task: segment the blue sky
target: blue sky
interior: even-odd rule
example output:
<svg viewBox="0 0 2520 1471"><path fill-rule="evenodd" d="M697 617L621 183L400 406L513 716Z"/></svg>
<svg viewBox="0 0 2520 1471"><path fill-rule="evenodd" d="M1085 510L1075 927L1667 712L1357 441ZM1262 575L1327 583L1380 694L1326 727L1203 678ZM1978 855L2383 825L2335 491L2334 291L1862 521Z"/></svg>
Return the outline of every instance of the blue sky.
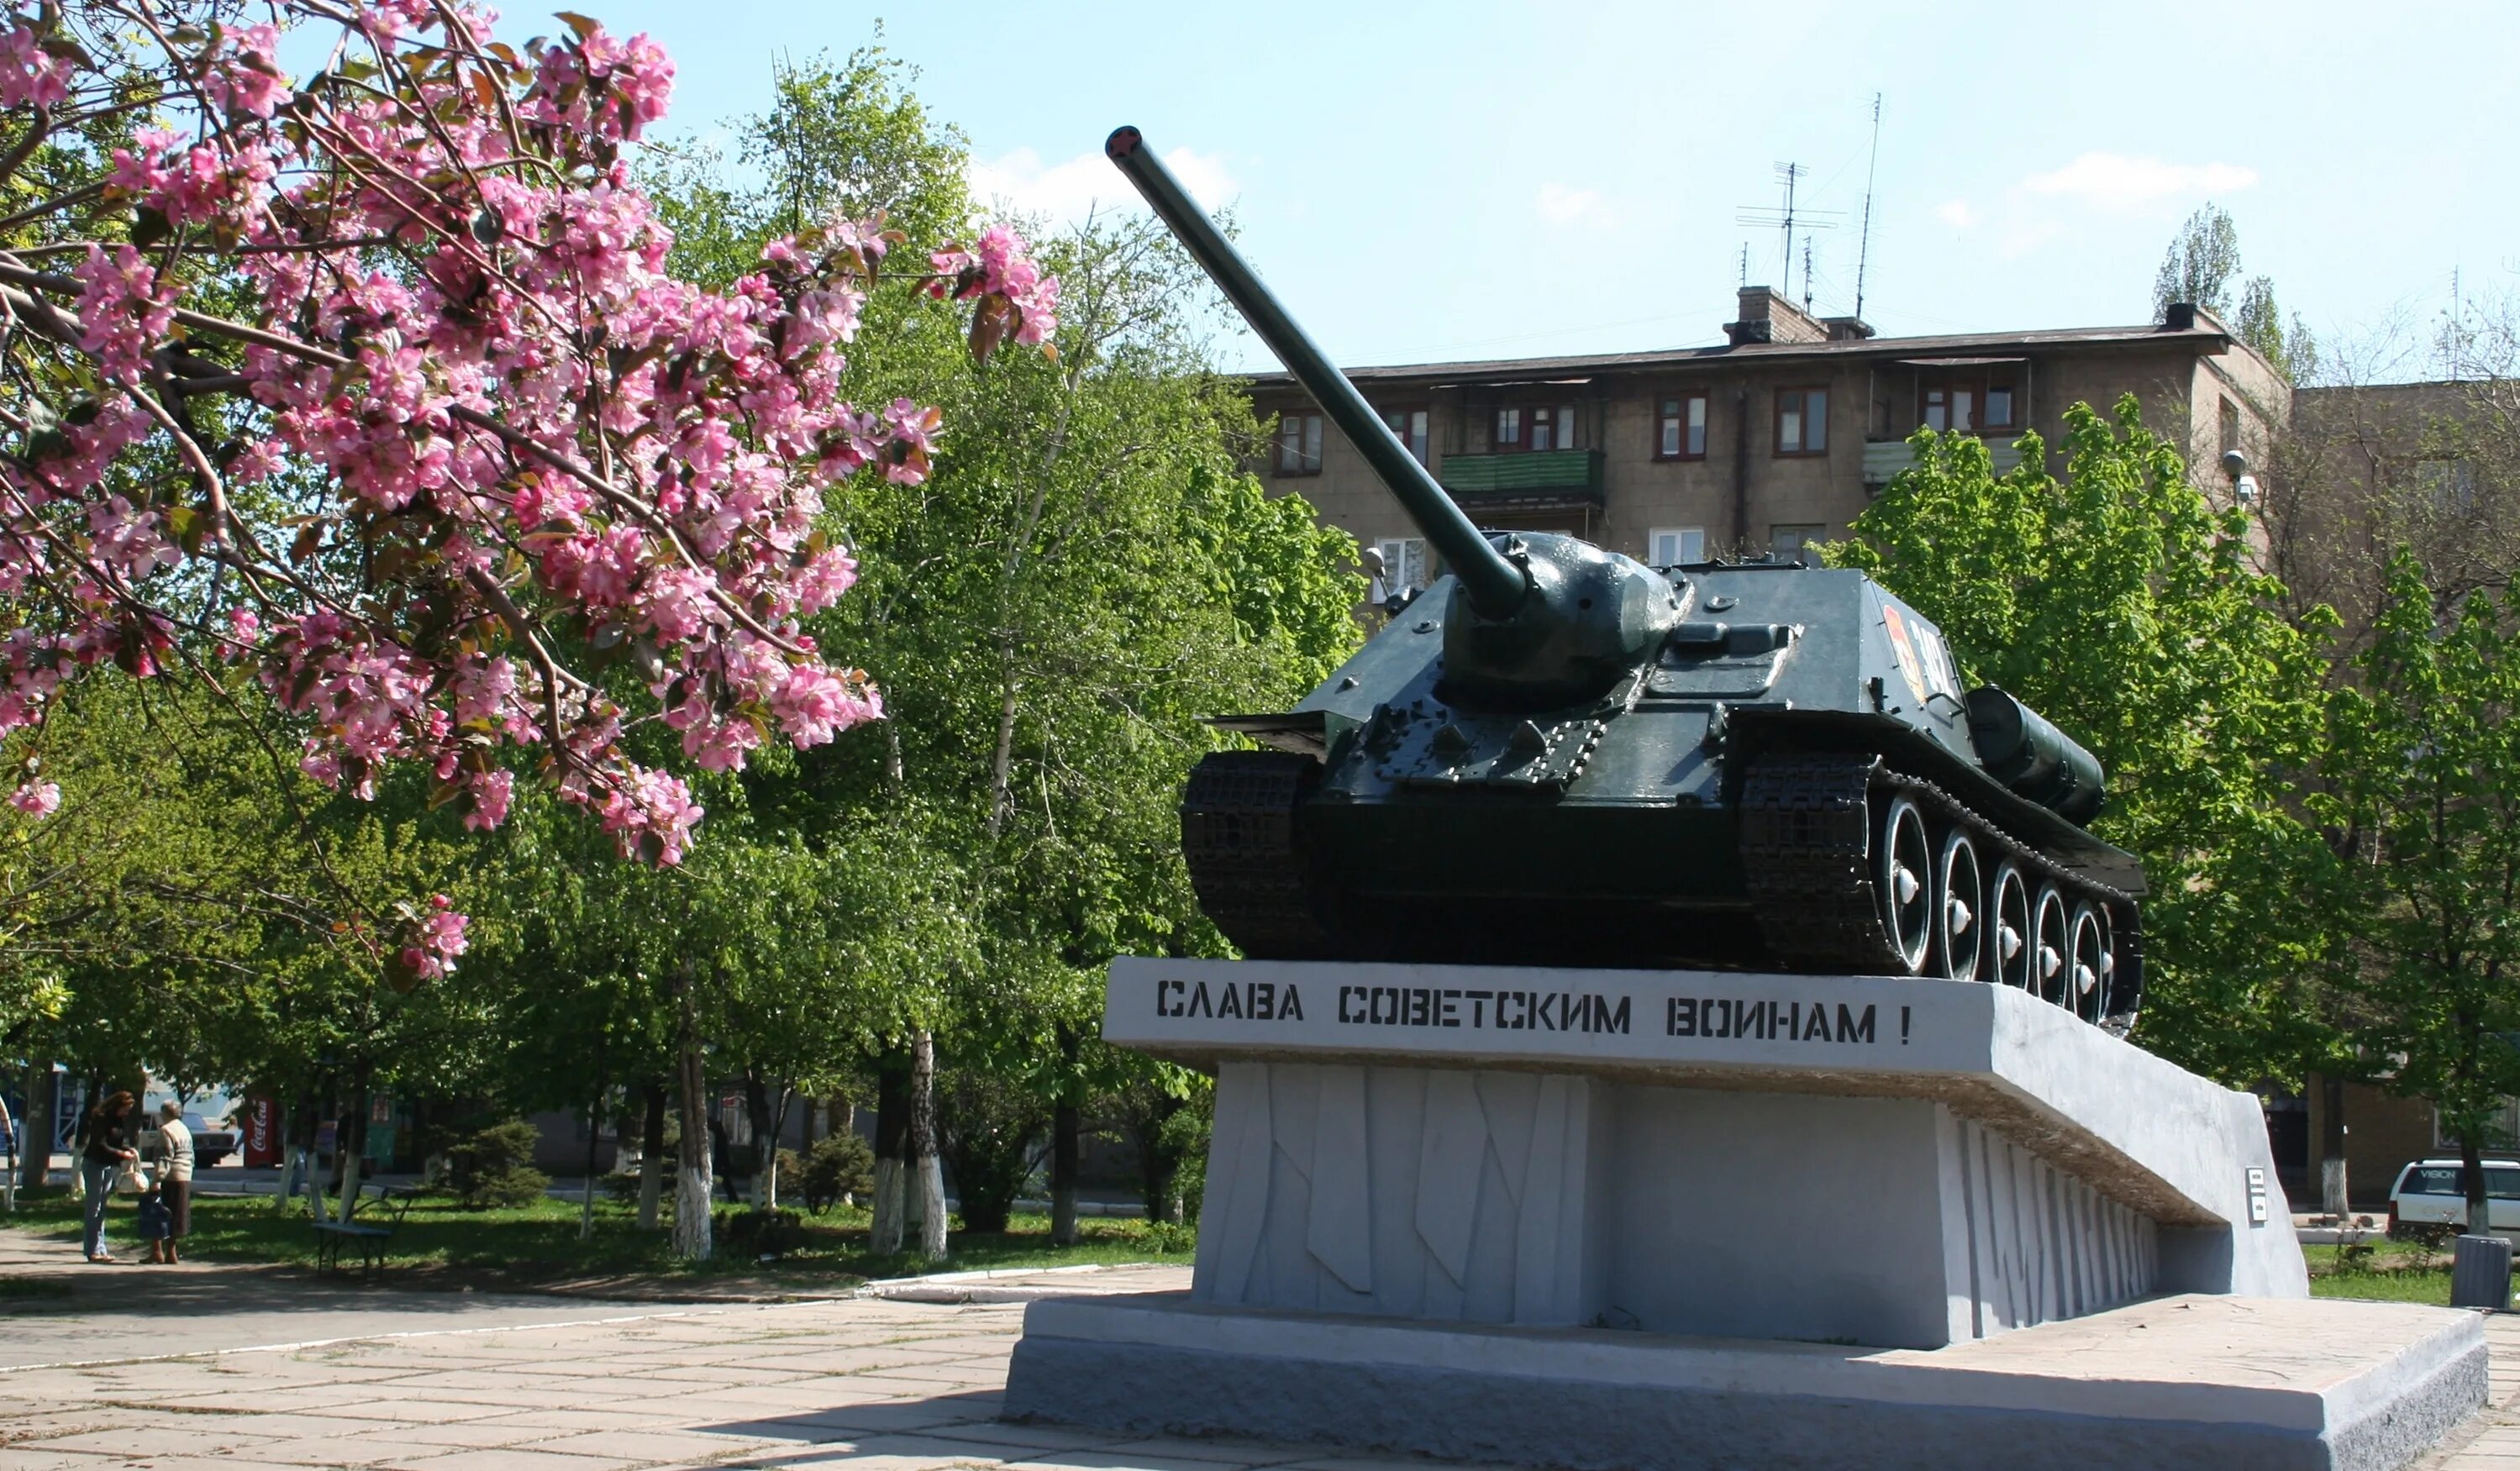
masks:
<svg viewBox="0 0 2520 1471"><path fill-rule="evenodd" d="M2520 289L2520 181L2511 92L2495 74L2520 50L2520 5L1956 5L1952 6L1277 3L1268 5L803 5L753 0L586 0L608 26L660 38L680 67L670 132L689 134L763 106L774 58L852 49L883 22L887 47L920 67L919 95L969 135L982 188L1057 215L1126 198L1098 152L1110 126L1137 123L1204 198L1235 209L1244 248L1334 357L1353 364L1674 346L1714 340L1731 314L1745 243L1754 283L1781 283L1776 233L1736 223L1740 209L1777 204L1776 162L1794 159L1813 171L1803 206L1840 212L1817 241L1813 292L1824 315L1851 308L1873 95L1883 100L1866 316L1887 334L2127 323L2148 316L2150 278L2179 220L2210 197L2234 214L2245 261L2324 337L2368 339L2395 323L2416 336L2448 303L2454 268L2469 295ZM539 29L539 12L516 9L503 32ZM1222 348L1236 366L1263 361L1247 341Z"/></svg>

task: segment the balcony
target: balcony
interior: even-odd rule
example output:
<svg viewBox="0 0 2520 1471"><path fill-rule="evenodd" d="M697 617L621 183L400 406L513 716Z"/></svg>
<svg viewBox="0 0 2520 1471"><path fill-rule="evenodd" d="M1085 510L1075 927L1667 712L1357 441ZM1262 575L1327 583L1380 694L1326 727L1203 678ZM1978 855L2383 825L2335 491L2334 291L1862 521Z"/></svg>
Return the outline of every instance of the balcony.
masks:
<svg viewBox="0 0 2520 1471"><path fill-rule="evenodd" d="M1438 478L1446 490L1464 508L1544 510L1603 505L1603 454L1596 449L1444 456Z"/></svg>
<svg viewBox="0 0 2520 1471"><path fill-rule="evenodd" d="M1914 465L1914 450L1903 440L1867 442L1864 447L1863 479L1867 486L1878 488ZM2009 440L1986 443L1995 473L2001 474L2008 472L2019 465L2022 457L2016 445Z"/></svg>

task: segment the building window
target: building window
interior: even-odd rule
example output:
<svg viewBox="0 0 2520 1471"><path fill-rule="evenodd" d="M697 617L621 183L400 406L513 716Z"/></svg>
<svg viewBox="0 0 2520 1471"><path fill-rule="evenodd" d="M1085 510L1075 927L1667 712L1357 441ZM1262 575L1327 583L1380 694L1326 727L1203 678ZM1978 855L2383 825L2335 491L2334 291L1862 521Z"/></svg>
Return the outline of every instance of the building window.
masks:
<svg viewBox="0 0 2520 1471"><path fill-rule="evenodd" d="M2228 454L2240 449L2240 423L2238 407L2231 399L2225 397L2220 400L2219 415L2219 453Z"/></svg>
<svg viewBox="0 0 2520 1471"><path fill-rule="evenodd" d="M1798 557L1809 547L1826 540L1827 528L1825 524L1779 524L1772 525L1771 552L1780 557Z"/></svg>
<svg viewBox="0 0 2520 1471"><path fill-rule="evenodd" d="M1543 453L1576 447L1576 419L1573 405L1507 406L1495 410L1493 446L1497 451L1521 450Z"/></svg>
<svg viewBox="0 0 2520 1471"><path fill-rule="evenodd" d="M2442 458L2414 462L2414 480L2424 498L2435 510L2461 516L2473 514L2477 502L2477 483L2473 465L2465 459Z"/></svg>
<svg viewBox="0 0 2520 1471"><path fill-rule="evenodd" d="M1429 412L1424 409L1392 409L1383 411L1383 420L1394 435L1421 466L1429 464Z"/></svg>
<svg viewBox="0 0 2520 1471"><path fill-rule="evenodd" d="M1775 453L1779 456L1823 456L1827 450L1827 391L1822 387L1780 389L1776 397Z"/></svg>
<svg viewBox="0 0 2520 1471"><path fill-rule="evenodd" d="M1660 401L1655 458L1663 460L1702 460L1706 454L1708 399L1702 392L1664 398Z"/></svg>
<svg viewBox="0 0 2520 1471"><path fill-rule="evenodd" d="M1704 560L1704 532L1702 528L1688 527L1685 528L1654 528L1648 532L1648 564L1663 567L1696 563Z"/></svg>
<svg viewBox="0 0 2520 1471"><path fill-rule="evenodd" d="M2017 398L2013 379L2008 372L1968 369L1924 373L1919 375L1919 423L1930 430L1974 433L2014 428Z"/></svg>
<svg viewBox="0 0 2520 1471"><path fill-rule="evenodd" d="M1423 590L1431 580L1426 544L1421 538L1390 537L1377 539L1374 545L1384 571L1371 583L1370 597L1374 603L1387 605L1394 597L1404 602Z"/></svg>
<svg viewBox="0 0 2520 1471"><path fill-rule="evenodd" d="M1319 414L1288 414L1281 416L1276 454L1276 473L1280 475L1313 475L1322 472L1323 419Z"/></svg>

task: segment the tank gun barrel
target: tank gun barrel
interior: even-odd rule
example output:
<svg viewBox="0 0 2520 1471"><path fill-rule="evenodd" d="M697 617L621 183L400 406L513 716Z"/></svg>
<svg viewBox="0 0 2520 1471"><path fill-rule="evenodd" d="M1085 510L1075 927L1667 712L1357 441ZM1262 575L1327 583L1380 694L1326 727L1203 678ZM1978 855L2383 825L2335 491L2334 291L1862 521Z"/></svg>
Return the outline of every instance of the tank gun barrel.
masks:
<svg viewBox="0 0 2520 1471"><path fill-rule="evenodd" d="M1106 139L1106 154L1234 304L1255 332L1361 453L1381 481L1395 495L1462 583L1473 608L1483 617L1504 620L1522 605L1530 586L1528 576L1490 543L1355 388L1265 289L1254 272L1191 199L1135 127L1122 126Z"/></svg>

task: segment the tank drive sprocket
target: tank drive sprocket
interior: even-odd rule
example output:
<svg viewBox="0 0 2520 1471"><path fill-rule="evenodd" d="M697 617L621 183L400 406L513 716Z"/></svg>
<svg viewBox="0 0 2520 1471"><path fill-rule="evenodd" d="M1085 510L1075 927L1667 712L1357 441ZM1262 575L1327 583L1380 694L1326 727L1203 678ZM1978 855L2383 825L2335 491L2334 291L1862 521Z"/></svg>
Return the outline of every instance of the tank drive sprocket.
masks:
<svg viewBox="0 0 2520 1471"><path fill-rule="evenodd" d="M1336 953L1298 847L1301 804L1319 782L1322 765L1307 754L1263 750L1215 752L1195 763L1180 808L1185 858L1202 912L1248 955L1276 958L1314 958Z"/></svg>

